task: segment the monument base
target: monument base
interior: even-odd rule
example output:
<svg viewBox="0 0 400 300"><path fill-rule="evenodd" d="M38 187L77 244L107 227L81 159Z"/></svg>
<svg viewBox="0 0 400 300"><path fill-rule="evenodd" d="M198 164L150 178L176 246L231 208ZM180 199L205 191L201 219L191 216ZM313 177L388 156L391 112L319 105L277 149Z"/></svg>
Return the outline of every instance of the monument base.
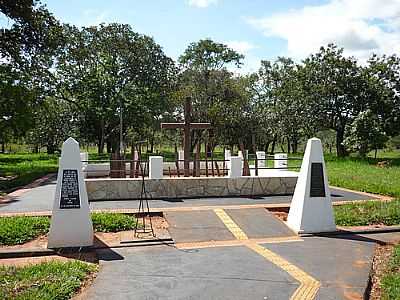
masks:
<svg viewBox="0 0 400 300"><path fill-rule="evenodd" d="M254 196L283 195L293 194L297 180L297 172L275 172L268 177L260 177L253 176L236 178L220 177L165 177L161 179L145 179L146 189L153 199L199 198L204 197ZM140 198L142 178L91 178L85 180L88 194L89 201L113 200L136 199Z"/></svg>

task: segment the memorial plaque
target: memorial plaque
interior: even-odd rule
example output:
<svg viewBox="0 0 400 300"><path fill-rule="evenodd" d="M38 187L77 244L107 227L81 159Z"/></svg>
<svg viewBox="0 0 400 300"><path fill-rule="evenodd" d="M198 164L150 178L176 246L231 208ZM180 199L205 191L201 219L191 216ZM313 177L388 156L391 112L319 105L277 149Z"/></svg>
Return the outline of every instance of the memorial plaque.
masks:
<svg viewBox="0 0 400 300"><path fill-rule="evenodd" d="M326 196L323 170L323 164L321 163L312 163L311 166L311 176L310 193L310 197L324 197Z"/></svg>
<svg viewBox="0 0 400 300"><path fill-rule="evenodd" d="M62 176L61 194L60 201L60 209L79 209L80 207L79 187L78 176L78 170L74 169L64 169Z"/></svg>

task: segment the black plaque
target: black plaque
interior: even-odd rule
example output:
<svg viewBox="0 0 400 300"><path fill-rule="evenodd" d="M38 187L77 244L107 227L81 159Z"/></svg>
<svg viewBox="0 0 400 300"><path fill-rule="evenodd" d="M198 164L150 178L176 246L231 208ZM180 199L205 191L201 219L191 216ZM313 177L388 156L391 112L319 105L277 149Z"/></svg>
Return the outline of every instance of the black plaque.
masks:
<svg viewBox="0 0 400 300"><path fill-rule="evenodd" d="M311 166L311 178L310 193L310 197L325 197L326 195L325 191L325 187L323 171L323 164L321 163L312 163Z"/></svg>
<svg viewBox="0 0 400 300"><path fill-rule="evenodd" d="M80 207L79 189L78 174L78 170L74 169L63 169L62 180L61 190L60 205L60 209L79 209Z"/></svg>

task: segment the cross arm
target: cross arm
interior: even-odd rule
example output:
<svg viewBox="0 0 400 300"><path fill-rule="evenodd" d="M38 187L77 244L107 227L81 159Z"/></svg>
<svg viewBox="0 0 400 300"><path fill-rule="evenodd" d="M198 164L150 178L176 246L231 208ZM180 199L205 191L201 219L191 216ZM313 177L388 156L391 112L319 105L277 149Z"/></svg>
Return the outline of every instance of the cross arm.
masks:
<svg viewBox="0 0 400 300"><path fill-rule="evenodd" d="M185 126L185 124L183 123L161 123L161 129L175 129L184 128Z"/></svg>

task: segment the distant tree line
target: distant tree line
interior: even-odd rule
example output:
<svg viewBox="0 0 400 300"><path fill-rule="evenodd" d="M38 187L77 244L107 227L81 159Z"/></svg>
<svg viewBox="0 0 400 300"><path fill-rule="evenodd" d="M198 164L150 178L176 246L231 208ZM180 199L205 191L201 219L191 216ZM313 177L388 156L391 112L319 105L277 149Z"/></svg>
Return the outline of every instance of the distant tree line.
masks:
<svg viewBox="0 0 400 300"><path fill-rule="evenodd" d="M258 149L273 153L283 143L286 151L295 153L306 139L316 135L321 137L329 148L335 147L338 156L345 156L354 151L365 157L371 150L383 148L389 139L400 135L400 59L396 55L386 56L373 55L365 64L360 65L354 57L345 57L342 50L331 43L298 63L283 56L272 62L264 59L258 72L240 76L236 70L242 65L244 56L222 44L206 39L190 44L177 62L166 56L161 47L151 37L135 32L131 26L117 23L80 28L59 22L40 2L32 0L5 1L0 0L0 11L12 21L10 27L1 29L0 56L0 143L3 153L5 143L16 139L30 144L35 151L44 145L49 153L54 153L68 136L74 136L84 143L97 144L98 153L120 151L120 134L127 145L145 139L153 147L157 140L180 143L180 134L169 131L160 132L160 122L182 120L182 103L186 97L191 97L193 105L193 121L212 123L213 129L205 132L193 131L192 143L206 143L211 148L219 145L254 150Z"/></svg>

